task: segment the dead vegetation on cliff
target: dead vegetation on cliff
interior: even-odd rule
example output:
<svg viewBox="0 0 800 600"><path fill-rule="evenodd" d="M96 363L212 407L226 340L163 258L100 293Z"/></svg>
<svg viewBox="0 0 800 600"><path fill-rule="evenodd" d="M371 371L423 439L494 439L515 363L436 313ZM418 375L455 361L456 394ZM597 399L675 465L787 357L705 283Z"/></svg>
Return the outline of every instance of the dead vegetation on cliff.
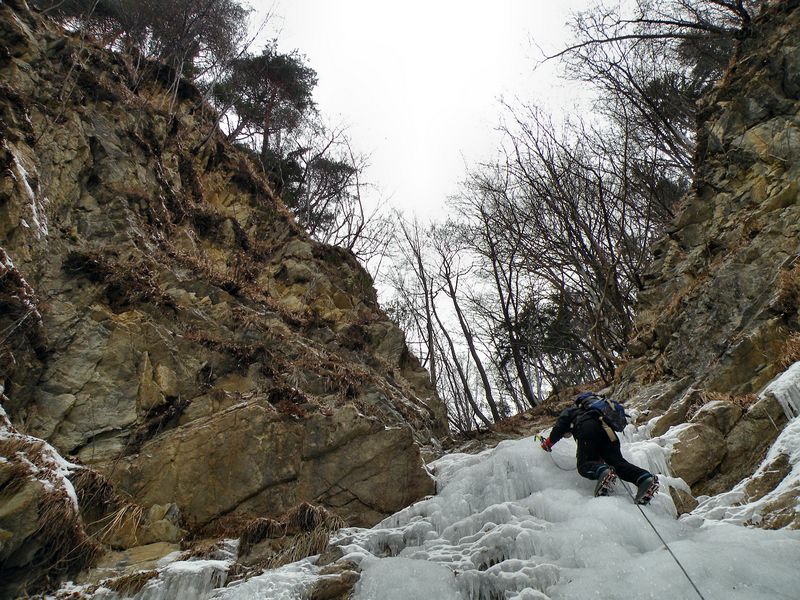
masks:
<svg viewBox="0 0 800 600"><path fill-rule="evenodd" d="M67 477L72 467L57 455L54 449L42 441L9 431L1 431L0 436L0 456L4 458L0 465L0 505L14 506L26 516L27 521L6 521L3 526L11 528L11 537L5 547L0 549L0 579L16 580L21 588L36 591L56 582L63 576L75 573L93 563L103 550L101 544L86 533L72 485ZM33 553L32 559L25 564L17 563L14 552L24 545ZM25 522L35 522L35 530L26 529ZM0 594L5 589L0 584Z"/></svg>
<svg viewBox="0 0 800 600"><path fill-rule="evenodd" d="M757 401L757 396L754 394L740 395L728 394L719 392L704 390L701 394L696 394L691 397L691 402L688 406L684 419L689 422L702 407L711 402L723 402L735 405L745 411Z"/></svg>
<svg viewBox="0 0 800 600"><path fill-rule="evenodd" d="M275 568L314 555L322 553L327 547L331 534L347 525L343 519L329 512L323 507L303 502L277 519L259 518L249 521L240 534L238 555L246 564L237 563L230 575L235 579L246 577L267 568Z"/></svg>
<svg viewBox="0 0 800 600"><path fill-rule="evenodd" d="M156 275L151 265L143 259L130 258L126 260L120 259L113 250L70 251L61 265L69 275L86 277L90 282L103 286L103 292L108 305L115 310L122 310L146 302L158 307L175 307L173 300L162 291L156 280Z"/></svg>

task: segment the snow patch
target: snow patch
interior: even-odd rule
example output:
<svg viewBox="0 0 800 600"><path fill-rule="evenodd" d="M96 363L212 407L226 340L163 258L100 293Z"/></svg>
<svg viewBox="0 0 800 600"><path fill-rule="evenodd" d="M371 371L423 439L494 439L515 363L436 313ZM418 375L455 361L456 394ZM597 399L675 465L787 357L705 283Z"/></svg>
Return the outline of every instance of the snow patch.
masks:
<svg viewBox="0 0 800 600"><path fill-rule="evenodd" d="M32 228L36 235L37 239L42 239L48 235L48 222L45 210L47 199L36 192L31 185L29 174L17 154L10 145L7 147L12 157L12 175L18 183L21 190L27 199L30 210L30 215L31 225L24 218L20 220L22 226L28 228Z"/></svg>
<svg viewBox="0 0 800 600"><path fill-rule="evenodd" d="M307 559L272 570L267 571L261 575L239 582L233 583L230 587L216 591L208 600L252 600L256 599L273 600L300 600L306 598L317 578L318 569L313 563L313 559ZM197 600L205 596L196 596Z"/></svg>

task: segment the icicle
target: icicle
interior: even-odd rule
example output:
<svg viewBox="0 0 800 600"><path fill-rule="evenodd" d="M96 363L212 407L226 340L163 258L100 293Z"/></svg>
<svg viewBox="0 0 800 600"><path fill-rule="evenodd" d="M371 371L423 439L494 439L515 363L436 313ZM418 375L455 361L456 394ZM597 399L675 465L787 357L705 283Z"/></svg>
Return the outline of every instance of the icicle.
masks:
<svg viewBox="0 0 800 600"><path fill-rule="evenodd" d="M768 395L772 395L781 405L788 420L792 419L800 414L800 361L793 364L785 371L770 382L764 390L758 395L761 400Z"/></svg>
<svg viewBox="0 0 800 600"><path fill-rule="evenodd" d="M10 146L7 146L12 156L12 174L18 183L28 202L30 209L30 216L32 223L32 227L25 219L21 219L21 225L27 228L32 228L36 235L36 237L40 239L48 235L48 223L44 208L48 198L42 197L36 193L30 184L30 179L27 171L18 157Z"/></svg>

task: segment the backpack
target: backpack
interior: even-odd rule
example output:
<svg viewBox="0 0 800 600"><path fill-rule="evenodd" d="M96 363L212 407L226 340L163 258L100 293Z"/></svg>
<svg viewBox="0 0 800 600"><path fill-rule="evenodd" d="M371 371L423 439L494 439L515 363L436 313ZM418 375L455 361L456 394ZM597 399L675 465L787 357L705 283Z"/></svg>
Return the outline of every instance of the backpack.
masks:
<svg viewBox="0 0 800 600"><path fill-rule="evenodd" d="M623 431L627 424L627 418L622 405L618 402L608 398L594 395L586 399L582 405L585 410L597 412L611 429L617 432Z"/></svg>

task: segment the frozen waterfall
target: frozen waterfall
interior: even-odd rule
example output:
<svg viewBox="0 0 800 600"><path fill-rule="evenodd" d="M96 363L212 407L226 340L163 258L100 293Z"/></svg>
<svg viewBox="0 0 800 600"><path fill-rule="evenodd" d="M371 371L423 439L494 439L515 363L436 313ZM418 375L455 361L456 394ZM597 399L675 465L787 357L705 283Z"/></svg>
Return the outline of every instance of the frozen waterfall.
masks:
<svg viewBox="0 0 800 600"><path fill-rule="evenodd" d="M345 557L360 564L363 573L354 593L355 600L620 600L669 599L692 600L700 597L619 482L614 496L592 498L593 482L580 478L574 470L574 441L565 438L547 455L531 438L505 442L478 455L450 454L430 465L438 480L438 493L403 510L370 529L340 529L333 541L344 549ZM642 509L686 570L705 600L787 600L799 598L797 567L800 562L800 530L757 530L741 524L758 512L758 505L736 511L737 498L725 495L705 501L694 513L676 520L674 503L664 490ZM169 598L201 598L207 600L300 600L307 598L319 570L310 558L228 586L213 589L214 583L225 584L221 561L174 562L135 596L139 600L159 600ZM629 459L654 472L665 472L669 441L645 439L644 432L629 426L623 451ZM774 451L790 449L794 470L784 485L800 484L800 419L793 419L773 446ZM662 488L683 484L681 480L662 476ZM114 593L103 593L102 599L118 598Z"/></svg>

